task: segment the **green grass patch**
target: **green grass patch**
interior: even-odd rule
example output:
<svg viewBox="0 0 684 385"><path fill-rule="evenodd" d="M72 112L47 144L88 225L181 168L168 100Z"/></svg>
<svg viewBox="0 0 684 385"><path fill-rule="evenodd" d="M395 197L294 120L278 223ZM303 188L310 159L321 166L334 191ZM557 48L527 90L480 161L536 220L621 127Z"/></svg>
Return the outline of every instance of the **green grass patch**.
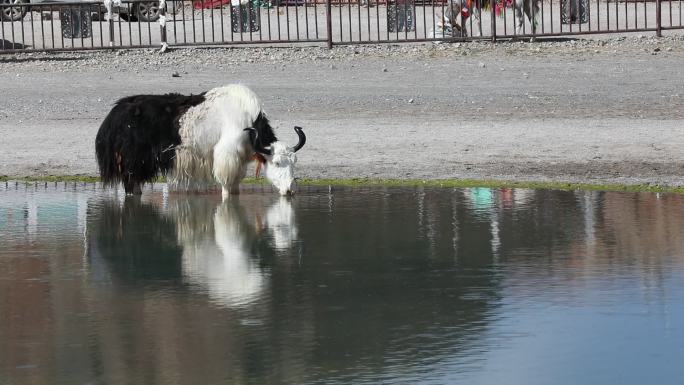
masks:
<svg viewBox="0 0 684 385"><path fill-rule="evenodd" d="M76 175L52 176L38 176L22 177L14 176L0 175L0 182L12 181L23 182L78 182L93 183L99 181L99 177L94 176Z"/></svg>
<svg viewBox="0 0 684 385"><path fill-rule="evenodd" d="M612 184L573 183L551 182L515 181L455 179L433 180L409 179L377 179L363 178L341 179L314 179L304 178L298 180L298 184L304 186L329 186L362 187L376 186L381 187L410 187L455 188L483 187L488 188L518 188L564 190L618 191L625 192L668 192L684 194L684 186L665 186L649 184L628 185ZM98 177L82 175L52 176L20 177L0 175L0 182L8 181L29 182L84 182L91 183L100 181ZM270 184L263 178L245 178L242 183L253 185L265 185ZM161 177L155 181L161 183L165 182L165 178Z"/></svg>
<svg viewBox="0 0 684 385"><path fill-rule="evenodd" d="M460 188L480 187L493 188L522 188L537 189L570 190L613 191L636 192L667 192L684 193L684 187L678 186L664 186L648 184L631 185L611 184L603 184L548 182L514 181L453 179L439 180L421 180L411 179L407 180L393 179L301 179L297 182L301 185L318 185L347 186L351 187L362 186L407 187L416 187L421 186L425 187Z"/></svg>

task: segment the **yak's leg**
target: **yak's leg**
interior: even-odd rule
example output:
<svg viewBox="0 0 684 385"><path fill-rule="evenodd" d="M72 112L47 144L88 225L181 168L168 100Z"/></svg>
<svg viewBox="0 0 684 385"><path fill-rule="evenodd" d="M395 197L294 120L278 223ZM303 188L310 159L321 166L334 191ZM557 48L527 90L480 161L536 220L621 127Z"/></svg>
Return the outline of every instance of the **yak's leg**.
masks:
<svg viewBox="0 0 684 385"><path fill-rule="evenodd" d="M123 182L124 188L126 195L142 195L141 184L129 176L128 176L124 178Z"/></svg>
<svg viewBox="0 0 684 385"><path fill-rule="evenodd" d="M222 195L223 201L227 199L232 195L238 195L240 192L239 188L241 177L231 181L223 181L219 182L222 188Z"/></svg>
<svg viewBox="0 0 684 385"><path fill-rule="evenodd" d="M219 180L219 184L221 185L222 191L222 197L225 201L231 195L237 195L240 193L239 188L239 184L241 179L231 179L229 180Z"/></svg>
<svg viewBox="0 0 684 385"><path fill-rule="evenodd" d="M237 191L232 187L222 186L222 198L224 201L230 198L231 195L238 195L239 193L239 188Z"/></svg>
<svg viewBox="0 0 684 385"><path fill-rule="evenodd" d="M246 176L246 170L247 156L241 153L241 149L236 144L222 138L216 145L213 152L213 174L216 180L222 187L222 196L225 200L230 194L239 194L239 187L240 181Z"/></svg>
<svg viewBox="0 0 684 385"><path fill-rule="evenodd" d="M222 190L222 196L223 200L228 199L230 195L238 195L240 192L239 186L241 181L244 177L246 173L246 168L239 177L234 179L232 182L229 181L225 183L221 182Z"/></svg>

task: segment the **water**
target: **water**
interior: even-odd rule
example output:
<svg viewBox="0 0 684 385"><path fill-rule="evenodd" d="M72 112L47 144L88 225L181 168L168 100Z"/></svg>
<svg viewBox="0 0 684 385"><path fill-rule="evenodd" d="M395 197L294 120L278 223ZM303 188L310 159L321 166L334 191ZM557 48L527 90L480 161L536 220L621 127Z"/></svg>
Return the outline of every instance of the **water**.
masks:
<svg viewBox="0 0 684 385"><path fill-rule="evenodd" d="M217 195L169 196L160 184L134 200L90 184L9 184L0 187L0 384L207 384L272 383L301 384L684 384L684 195L665 194L492 189L306 189L289 202L268 192L248 191L232 202L221 203Z"/></svg>

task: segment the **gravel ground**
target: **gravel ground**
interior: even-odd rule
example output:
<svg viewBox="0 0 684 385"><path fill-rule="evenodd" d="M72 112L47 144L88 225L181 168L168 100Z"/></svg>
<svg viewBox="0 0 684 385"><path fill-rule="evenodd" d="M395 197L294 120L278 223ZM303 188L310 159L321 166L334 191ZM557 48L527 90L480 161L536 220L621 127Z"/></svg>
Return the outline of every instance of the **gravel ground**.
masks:
<svg viewBox="0 0 684 385"><path fill-rule="evenodd" d="M308 145L299 153L298 176L316 178L458 178L605 183L684 185L684 138L682 134L684 37L676 36L657 38L636 36L627 38L498 43L425 44L340 47L330 50L318 47L282 48L182 49L160 54L152 50L43 54L0 55L0 71L3 75L0 121L0 175L20 176L96 174L93 140L100 122L117 98L136 93L197 92L236 81L253 87L260 95L282 138L295 142L293 124L304 126Z"/></svg>

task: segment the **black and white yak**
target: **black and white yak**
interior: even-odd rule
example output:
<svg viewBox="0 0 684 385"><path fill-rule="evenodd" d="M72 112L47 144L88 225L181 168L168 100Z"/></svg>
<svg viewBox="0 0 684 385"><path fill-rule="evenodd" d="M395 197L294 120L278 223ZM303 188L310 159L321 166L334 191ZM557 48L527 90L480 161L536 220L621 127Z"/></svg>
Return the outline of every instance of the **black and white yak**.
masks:
<svg viewBox="0 0 684 385"><path fill-rule="evenodd" d="M266 177L283 196L293 193L295 180L293 173L297 152L305 144L306 138L300 127L294 127L300 141L292 148L277 140L256 94L247 87L240 85L228 85L197 95L188 96L177 94L132 96L123 98L118 101L100 126L96 139L96 155L102 182L109 185L123 183L126 194L141 194L141 185L152 181L160 175L168 175L172 189L188 191L202 189L215 182L221 185L223 197L239 192L239 183L245 177L247 165L252 160L258 160L257 173L263 163Z"/></svg>

